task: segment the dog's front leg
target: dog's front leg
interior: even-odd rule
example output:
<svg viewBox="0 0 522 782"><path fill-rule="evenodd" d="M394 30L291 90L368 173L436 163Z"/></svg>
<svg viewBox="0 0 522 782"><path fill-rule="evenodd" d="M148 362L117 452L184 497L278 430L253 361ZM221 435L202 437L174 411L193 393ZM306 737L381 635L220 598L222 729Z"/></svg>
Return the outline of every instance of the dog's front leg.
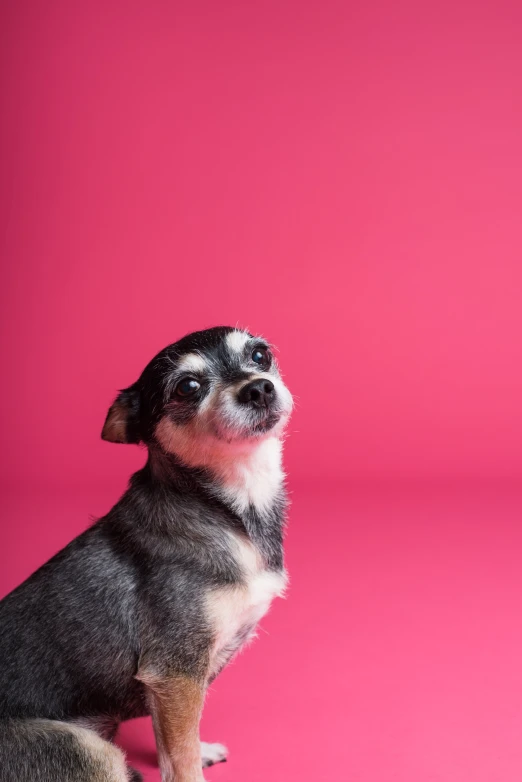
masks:
<svg viewBox="0 0 522 782"><path fill-rule="evenodd" d="M199 736L199 727L205 692L204 684L186 675L170 675L165 677L145 676L140 677L147 688L158 753L162 782L205 782L202 771L201 750Z"/></svg>

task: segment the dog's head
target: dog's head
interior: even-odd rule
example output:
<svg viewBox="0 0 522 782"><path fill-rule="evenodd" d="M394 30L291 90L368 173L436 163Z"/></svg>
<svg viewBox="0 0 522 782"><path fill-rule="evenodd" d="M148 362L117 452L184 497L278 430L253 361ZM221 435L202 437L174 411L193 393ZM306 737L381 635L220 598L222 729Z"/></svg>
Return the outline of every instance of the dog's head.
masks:
<svg viewBox="0 0 522 782"><path fill-rule="evenodd" d="M109 410L102 433L103 439L113 442L159 444L163 451L174 454L187 464L205 463L205 455L213 451L240 450L249 449L264 439L281 435L292 409L292 397L282 380L270 345L263 339L231 327L217 327L190 334L164 349L149 363L136 383L121 392Z"/></svg>

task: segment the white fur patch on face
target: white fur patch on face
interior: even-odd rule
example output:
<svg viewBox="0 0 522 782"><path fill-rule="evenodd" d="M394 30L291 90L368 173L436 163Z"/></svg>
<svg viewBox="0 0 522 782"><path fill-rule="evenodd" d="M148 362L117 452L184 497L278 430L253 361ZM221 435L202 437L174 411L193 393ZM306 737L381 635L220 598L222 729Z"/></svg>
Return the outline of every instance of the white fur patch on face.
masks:
<svg viewBox="0 0 522 782"><path fill-rule="evenodd" d="M278 411L281 417L280 423L276 426L272 433L280 435L293 409L293 399L288 389L279 376L268 372L260 372L251 375L242 385L246 385L253 380L267 379L274 385L277 397ZM226 427L233 431L236 429L240 430L244 425L243 412L241 408L237 403L237 395L242 386L231 386L233 387L224 388L221 394L220 405L220 415Z"/></svg>
<svg viewBox="0 0 522 782"><path fill-rule="evenodd" d="M197 353L188 353L181 357L178 363L178 371L183 372L192 372L197 373L202 372L207 368L207 364L203 356Z"/></svg>
<svg viewBox="0 0 522 782"><path fill-rule="evenodd" d="M234 330L226 335L225 340L227 345L230 350L236 353L242 354L245 346L249 339L250 339L250 335L242 331L238 330Z"/></svg>

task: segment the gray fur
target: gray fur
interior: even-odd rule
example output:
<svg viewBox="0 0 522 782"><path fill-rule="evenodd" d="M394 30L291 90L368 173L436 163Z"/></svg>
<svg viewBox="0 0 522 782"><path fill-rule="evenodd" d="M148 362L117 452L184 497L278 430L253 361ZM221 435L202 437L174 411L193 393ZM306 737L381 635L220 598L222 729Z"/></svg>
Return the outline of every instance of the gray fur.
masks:
<svg viewBox="0 0 522 782"><path fill-rule="evenodd" d="M46 720L25 720L21 721L1 720L0 725L0 782L140 782L142 776L136 771L125 766L123 755L116 747L100 739L90 731L79 729L71 730L71 726L62 722Z"/></svg>
<svg viewBox="0 0 522 782"><path fill-rule="evenodd" d="M144 667L160 675L183 674L202 677L213 638L203 610L206 593L212 588L240 583L242 578L226 532L232 530L254 544L268 569L282 571L285 500L283 487L263 514L250 507L240 514L224 501L212 473L183 465L174 454L165 453L153 437L154 426L160 418L157 403L171 379L162 368L156 383L150 369L140 389L140 403L133 401L133 411L143 411L140 418L129 422L129 441L143 440L150 452L146 466L132 476L128 490L110 512L59 552L0 603L0 782L96 782L140 778L128 768L119 778L111 768L117 750L107 743L107 756L100 759L88 740L93 733L111 740L120 721L149 714L144 685L135 676ZM221 349L222 335L204 339ZM63 723L80 727L73 733ZM214 372L218 354L213 352Z"/></svg>

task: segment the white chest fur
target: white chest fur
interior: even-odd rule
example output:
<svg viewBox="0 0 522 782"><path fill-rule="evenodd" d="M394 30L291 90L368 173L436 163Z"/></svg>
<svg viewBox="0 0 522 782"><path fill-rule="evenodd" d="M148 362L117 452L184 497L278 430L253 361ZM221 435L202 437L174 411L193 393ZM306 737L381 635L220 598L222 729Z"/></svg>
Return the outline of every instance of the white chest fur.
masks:
<svg viewBox="0 0 522 782"><path fill-rule="evenodd" d="M244 580L242 584L216 589L209 594L207 601L207 611L214 633L214 643L212 651L211 668L213 674L219 671L230 658L254 633L256 625L268 610L273 599L283 594L286 586L287 579L285 571L278 572L266 570L253 546L235 535L231 535L232 542L237 551L238 561L244 573Z"/></svg>
<svg viewBox="0 0 522 782"><path fill-rule="evenodd" d="M270 507L282 484L284 476L281 465L281 455L282 445L280 440L274 436L263 441L254 449L245 453L237 454L227 460L221 458L219 462L214 468L214 472L217 476L222 488L222 492L226 500L240 513L244 511L250 506L254 508L259 512L263 512Z"/></svg>

